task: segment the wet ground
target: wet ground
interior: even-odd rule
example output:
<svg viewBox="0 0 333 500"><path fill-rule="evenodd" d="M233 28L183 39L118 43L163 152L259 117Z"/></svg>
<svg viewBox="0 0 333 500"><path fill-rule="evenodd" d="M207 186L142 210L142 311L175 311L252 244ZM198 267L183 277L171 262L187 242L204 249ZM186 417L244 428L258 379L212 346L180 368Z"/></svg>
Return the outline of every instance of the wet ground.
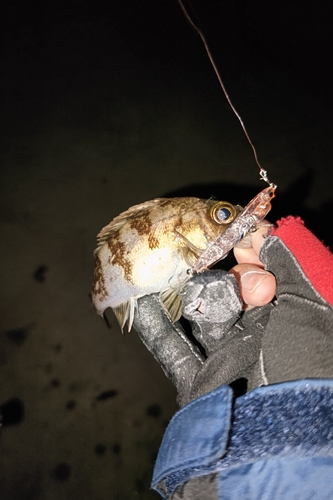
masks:
<svg viewBox="0 0 333 500"><path fill-rule="evenodd" d="M89 299L96 233L111 219L130 206L159 196L194 195L216 197L245 205L262 186L249 145L218 84L200 40L185 21L176 0L112 3L108 5L56 2L31 6L4 2L4 44L1 91L1 209L0 398L5 420L0 439L0 494L2 500L97 500L158 499L149 487L153 465L166 424L176 409L175 391L151 355L143 348L134 332L122 337L114 319L111 331L95 313ZM284 214L302 215L312 229L332 248L330 215L332 207L332 156L331 37L325 1L301 11L287 2L271 5L259 0L254 2L195 2L195 6L230 95L242 117L257 148L260 161L279 188L270 217L273 221Z"/></svg>

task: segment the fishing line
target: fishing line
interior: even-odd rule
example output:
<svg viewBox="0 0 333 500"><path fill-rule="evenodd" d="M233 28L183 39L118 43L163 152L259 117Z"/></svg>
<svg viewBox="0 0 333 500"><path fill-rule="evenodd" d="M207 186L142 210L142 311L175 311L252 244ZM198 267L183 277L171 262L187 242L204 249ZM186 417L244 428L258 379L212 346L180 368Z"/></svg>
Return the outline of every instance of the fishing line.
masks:
<svg viewBox="0 0 333 500"><path fill-rule="evenodd" d="M255 161L260 171L260 178L266 182L266 183L271 184L268 178L267 173L262 167L259 161L256 149L248 133L244 123L240 115L234 106L230 98L216 65L211 52L207 41L205 36L203 32L200 28L192 19L188 13L182 1L183 0L177 0L183 12L185 17L189 23L198 34L202 41L212 66L222 89L229 105L236 116L251 147L254 155Z"/></svg>

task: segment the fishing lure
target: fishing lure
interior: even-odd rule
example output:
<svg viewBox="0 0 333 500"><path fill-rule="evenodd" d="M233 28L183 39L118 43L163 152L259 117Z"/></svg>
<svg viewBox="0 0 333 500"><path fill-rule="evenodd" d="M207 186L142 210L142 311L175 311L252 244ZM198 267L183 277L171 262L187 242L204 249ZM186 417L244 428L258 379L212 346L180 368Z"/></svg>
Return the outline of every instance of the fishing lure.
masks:
<svg viewBox="0 0 333 500"><path fill-rule="evenodd" d="M227 256L231 249L244 237L251 231L255 230L258 224L264 219L271 208L271 201L275 196L277 185L269 181L267 171L263 169L259 162L256 150L253 144L242 119L232 102L225 87L213 58L206 39L201 29L192 20L184 6L182 0L178 0L181 8L186 18L190 24L199 35L203 43L208 56L225 96L230 106L237 118L253 151L254 157L260 171L260 179L265 181L269 186L261 191L250 201L239 215L235 219L224 233L212 244L203 252L188 272L189 276L204 271Z"/></svg>

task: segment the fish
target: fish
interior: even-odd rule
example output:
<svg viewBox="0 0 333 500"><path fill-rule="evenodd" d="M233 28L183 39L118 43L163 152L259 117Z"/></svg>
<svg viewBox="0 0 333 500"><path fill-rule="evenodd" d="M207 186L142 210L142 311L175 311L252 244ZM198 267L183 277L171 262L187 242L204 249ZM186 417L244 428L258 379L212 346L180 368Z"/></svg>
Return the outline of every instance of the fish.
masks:
<svg viewBox="0 0 333 500"><path fill-rule="evenodd" d="M180 318L182 311L182 288L189 278L189 271L202 253L220 237L235 219L243 208L225 201L207 200L194 197L178 197L176 198L158 198L133 206L116 217L100 231L97 237L97 247L94 253L95 263L92 293L92 300L98 314L103 316L106 309L111 307L118 321L122 331L127 323L128 332L131 330L138 299L143 296L158 293L161 305L172 323Z"/></svg>

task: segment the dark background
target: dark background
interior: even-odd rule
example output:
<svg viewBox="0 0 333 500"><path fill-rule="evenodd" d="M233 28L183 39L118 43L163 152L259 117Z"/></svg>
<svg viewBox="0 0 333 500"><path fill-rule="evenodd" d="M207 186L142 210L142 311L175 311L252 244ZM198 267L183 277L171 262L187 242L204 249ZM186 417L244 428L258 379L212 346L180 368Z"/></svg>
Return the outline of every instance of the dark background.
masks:
<svg viewBox="0 0 333 500"><path fill-rule="evenodd" d="M245 205L263 186L248 143L223 94L198 35L189 27L176 0L148 0L137 2L127 0L115 3L51 2L1 2L1 210L0 397L3 404L16 397L16 406L4 406L8 418L0 436L0 464L1 498L15 500L91 499L141 499L158 498L149 488L152 466L167 422L176 409L174 390L134 332L122 338L114 320L111 332L95 314L88 297L93 269L92 253L97 232L115 216L132 205L157 197L183 195L213 196ZM288 2L195 0L192 4L195 17L203 29L231 99L244 120L264 168L279 187L270 217L274 221L282 215L301 215L327 245L332 245L331 227L332 195L332 80L331 76L332 42L329 2Z"/></svg>

